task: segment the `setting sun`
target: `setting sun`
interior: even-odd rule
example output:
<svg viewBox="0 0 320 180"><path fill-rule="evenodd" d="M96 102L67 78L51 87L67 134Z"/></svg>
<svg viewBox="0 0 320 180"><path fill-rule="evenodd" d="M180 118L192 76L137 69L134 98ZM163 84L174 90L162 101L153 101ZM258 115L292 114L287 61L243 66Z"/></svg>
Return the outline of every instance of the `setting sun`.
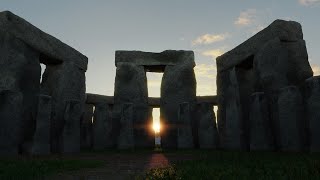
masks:
<svg viewBox="0 0 320 180"><path fill-rule="evenodd" d="M153 127L152 127L155 133L160 133L161 126L160 123L160 109L158 108L153 108Z"/></svg>
<svg viewBox="0 0 320 180"><path fill-rule="evenodd" d="M153 129L155 133L159 133L160 131L160 123L155 123L154 121L153 125Z"/></svg>

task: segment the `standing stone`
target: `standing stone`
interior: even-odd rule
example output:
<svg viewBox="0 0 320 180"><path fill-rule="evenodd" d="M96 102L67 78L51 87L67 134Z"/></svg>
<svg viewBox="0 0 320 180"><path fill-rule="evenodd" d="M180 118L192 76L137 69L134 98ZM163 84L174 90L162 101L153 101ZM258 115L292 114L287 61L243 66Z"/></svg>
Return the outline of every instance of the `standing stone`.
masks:
<svg viewBox="0 0 320 180"><path fill-rule="evenodd" d="M0 90L0 156L5 155L11 154L13 155L18 154L18 150L22 139L21 134L22 136L22 126L23 116L22 112L23 108L23 98L22 93L9 90Z"/></svg>
<svg viewBox="0 0 320 180"><path fill-rule="evenodd" d="M125 149L134 148L134 141L133 122L133 116L134 112L133 105L132 103L125 103L123 106L121 115L120 126L120 134L118 138L118 149Z"/></svg>
<svg viewBox="0 0 320 180"><path fill-rule="evenodd" d="M78 113L81 112L81 105L79 101L75 100L70 100L65 103L67 104L65 109L64 118L64 125L62 137L63 139L62 150L61 148L62 153L75 153L80 152L80 117L82 115Z"/></svg>
<svg viewBox="0 0 320 180"><path fill-rule="evenodd" d="M304 137L303 132L304 128L302 115L303 111L303 105L302 98L300 92L298 88L294 86L290 86L283 88L279 89L278 100L277 109L278 107L278 118L276 121L276 141L277 145L281 151L302 151L304 147L303 146L304 142L303 137Z"/></svg>
<svg viewBox="0 0 320 180"><path fill-rule="evenodd" d="M105 103L98 103L100 104L96 104L94 113L93 130L93 149L96 150L101 150L112 147L113 146L112 135L112 120L110 116L109 105Z"/></svg>
<svg viewBox="0 0 320 180"><path fill-rule="evenodd" d="M93 113L94 115L93 111L94 105L92 104L85 104L84 113L81 119L81 127L80 131L81 139L81 149L89 149L92 147L93 141Z"/></svg>
<svg viewBox="0 0 320 180"><path fill-rule="evenodd" d="M161 146L164 148L178 148L178 132L177 128L178 113L180 104L185 102L189 103L190 111L194 111L196 104L196 80L194 70L195 63L194 60L194 54L189 52L185 52L181 58L183 61L175 65L167 65L164 72L161 85L160 113L160 117L162 121L161 142ZM191 118L192 123L195 118Z"/></svg>
<svg viewBox="0 0 320 180"><path fill-rule="evenodd" d="M191 120L192 119L191 116L190 107L189 103L185 102L187 103L181 103L179 107L178 115L178 119L177 126L178 124L177 143L177 147L180 148L192 148L194 147L192 131Z"/></svg>
<svg viewBox="0 0 320 180"><path fill-rule="evenodd" d="M266 151L270 151L274 150L273 133L272 134L271 123L270 114L268 108L268 104L267 99L264 93L262 92L256 92L251 95L250 118L250 150L255 151L260 151L258 150Z"/></svg>
<svg viewBox="0 0 320 180"><path fill-rule="evenodd" d="M244 150L246 146L245 143L245 139L243 129L243 124L241 106L239 91L239 87L235 68L219 73L217 77L217 82L219 98L218 102L219 106L218 111L218 124L220 140L221 148L229 150Z"/></svg>
<svg viewBox="0 0 320 180"><path fill-rule="evenodd" d="M41 155L45 155L50 154L50 133L51 113L52 109L51 108L52 101L50 96L40 94L39 96L38 109L36 125L36 129L33 140L32 154Z"/></svg>
<svg viewBox="0 0 320 180"><path fill-rule="evenodd" d="M312 152L320 152L320 76L315 76L317 77L313 77L306 80L305 103L306 101L306 114L309 132L309 136L310 150Z"/></svg>
<svg viewBox="0 0 320 180"><path fill-rule="evenodd" d="M198 110L197 115L199 119L198 126L198 134L199 148L204 149L214 149L218 148L219 140L219 138L217 130L215 113L214 113L212 104L205 102L198 104Z"/></svg>

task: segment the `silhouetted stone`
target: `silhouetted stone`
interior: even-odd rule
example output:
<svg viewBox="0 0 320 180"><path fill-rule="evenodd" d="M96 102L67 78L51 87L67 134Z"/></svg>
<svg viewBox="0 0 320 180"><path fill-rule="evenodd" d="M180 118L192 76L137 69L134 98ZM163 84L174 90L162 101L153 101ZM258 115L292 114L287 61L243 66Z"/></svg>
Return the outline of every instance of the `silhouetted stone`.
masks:
<svg viewBox="0 0 320 180"><path fill-rule="evenodd" d="M251 95L250 117L250 150L257 151L270 151L274 150L273 134L272 134L270 114L268 108L268 104L267 99L264 93L262 92L256 92Z"/></svg>
<svg viewBox="0 0 320 180"><path fill-rule="evenodd" d="M50 133L51 113L52 109L51 108L52 100L51 102L51 97L46 95L39 95L38 109L36 125L36 128L33 140L32 154L43 155L51 154L50 153Z"/></svg>
<svg viewBox="0 0 320 180"><path fill-rule="evenodd" d="M306 108L306 115L308 126L309 132L310 150L312 152L320 152L320 76L315 76L317 77L313 77L306 80L306 92L305 96Z"/></svg>
<svg viewBox="0 0 320 180"><path fill-rule="evenodd" d="M217 79L219 100L218 117L218 128L220 139L220 144L223 149L234 150L245 150L245 140L243 127L242 112L240 100L239 87L239 83L237 79L236 72L235 68L230 69L230 70L219 73Z"/></svg>
<svg viewBox="0 0 320 180"><path fill-rule="evenodd" d="M218 148L219 142L219 138L217 130L215 113L214 113L212 104L207 102L203 102L199 104L198 105L198 110L197 114L199 127L198 128L199 148L204 149L211 148L209 149L214 149Z"/></svg>
<svg viewBox="0 0 320 180"><path fill-rule="evenodd" d="M133 104L131 103L127 103L123 104L121 116L120 125L120 134L118 138L118 149L127 149L134 148L134 143L135 145L134 138L133 123L134 111Z"/></svg>
<svg viewBox="0 0 320 180"><path fill-rule="evenodd" d="M93 130L93 149L96 150L101 150L112 147L113 145L112 134L112 119L110 115L110 108L108 104L104 103L98 103L100 104L96 104L94 113Z"/></svg>
<svg viewBox="0 0 320 180"><path fill-rule="evenodd" d="M61 152L64 153L75 153L80 152L80 118L81 114L78 113L81 112L81 107L82 107L79 101L75 100L70 100L66 102L66 104L64 116L64 124L62 136L63 140L62 148Z"/></svg>
<svg viewBox="0 0 320 180"><path fill-rule="evenodd" d="M178 120L177 125L178 123L177 136L177 148L183 149L184 148L193 148L194 146L192 133L191 118L190 106L189 103L181 103L179 106L178 116Z"/></svg>
<svg viewBox="0 0 320 180"><path fill-rule="evenodd" d="M163 128L161 132L161 146L164 148L177 148L178 143L177 140L177 128L176 128L178 117L179 105L185 102L189 103L190 112L194 110L196 103L196 81L194 71L193 69L195 65L194 60L194 55L187 52L185 56L186 60L185 61L175 65L176 66L166 66L163 76L161 86L161 91L160 114ZM193 121L193 118L190 119Z"/></svg>
<svg viewBox="0 0 320 180"><path fill-rule="evenodd" d="M4 155L13 154L13 155L18 154L18 149L20 144L22 140L22 131L23 111L22 113L23 107L23 97L22 93L9 90L0 90L0 155Z"/></svg>
<svg viewBox="0 0 320 180"><path fill-rule="evenodd" d="M94 116L93 110L94 106L91 104L85 104L83 116L82 115L81 122L80 132L81 138L81 149L88 149L92 148L93 140L93 114Z"/></svg>
<svg viewBox="0 0 320 180"><path fill-rule="evenodd" d="M304 131L303 122L303 117L302 119L303 111L303 106L302 97L298 88L294 86L291 86L279 89L277 108L278 108L278 118L275 123L276 129L276 137L277 145L281 151L302 151L304 147L303 136L304 138L303 129Z"/></svg>

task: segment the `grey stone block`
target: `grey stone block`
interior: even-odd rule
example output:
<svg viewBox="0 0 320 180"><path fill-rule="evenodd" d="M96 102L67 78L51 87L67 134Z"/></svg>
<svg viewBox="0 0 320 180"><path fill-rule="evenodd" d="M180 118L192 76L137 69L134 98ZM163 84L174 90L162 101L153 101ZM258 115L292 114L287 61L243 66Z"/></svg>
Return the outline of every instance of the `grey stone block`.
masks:
<svg viewBox="0 0 320 180"><path fill-rule="evenodd" d="M275 150L273 134L272 127L271 116L270 112L268 108L268 103L267 98L263 92L256 92L251 95L250 117L250 150L253 151L270 151Z"/></svg>
<svg viewBox="0 0 320 180"><path fill-rule="evenodd" d="M80 102L76 100L70 100L66 102L66 104L64 116L64 123L62 137L63 142L61 152L64 153L76 153L80 152L80 122L81 114L78 113L82 111Z"/></svg>
<svg viewBox="0 0 320 180"><path fill-rule="evenodd" d="M113 146L112 133L112 119L110 114L111 114L109 105L105 103L98 103L100 104L96 104L94 113L93 130L93 149L96 150L101 150L112 147Z"/></svg>
<svg viewBox="0 0 320 180"><path fill-rule="evenodd" d="M302 151L304 148L304 142L303 137L304 139L303 117L302 119L303 111L303 106L302 97L300 92L298 88L294 86L290 86L283 88L279 89L277 104L278 112L278 118L275 123L276 129L276 135L275 139L280 151Z"/></svg>
<svg viewBox="0 0 320 180"><path fill-rule="evenodd" d="M23 96L21 92L17 92L9 90L0 90L0 155L10 155L8 154L14 155L18 154L19 150L19 146L22 140L22 135L23 107Z"/></svg>
<svg viewBox="0 0 320 180"><path fill-rule="evenodd" d="M118 138L118 149L129 149L134 148L135 143L134 140L133 121L134 111L133 104L131 103L126 103L124 104L123 104L121 116L120 125L120 134Z"/></svg>
<svg viewBox="0 0 320 180"><path fill-rule="evenodd" d="M214 149L218 148L219 144L219 138L217 130L215 113L214 113L213 109L213 105L209 102L203 102L199 104L198 105L198 110L197 114L198 120L198 128L199 148L202 149Z"/></svg>
<svg viewBox="0 0 320 180"><path fill-rule="evenodd" d="M39 95L38 110L36 124L36 129L34 134L32 150L32 154L39 155L46 155L50 154L50 133L51 115L52 107L51 109L52 104L51 97L46 95Z"/></svg>
<svg viewBox="0 0 320 180"><path fill-rule="evenodd" d="M177 125L178 123L177 136L177 148L182 149L189 148L189 149L194 147L194 145L192 131L191 117L190 104L186 102L187 103L181 103L179 106L178 116L178 120Z"/></svg>
<svg viewBox="0 0 320 180"><path fill-rule="evenodd" d="M93 114L94 108L93 110L94 106L93 104L85 104L84 108L84 112L82 117L81 120L81 127L80 131L81 139L81 149L90 149L92 148L93 140L93 118L94 112Z"/></svg>

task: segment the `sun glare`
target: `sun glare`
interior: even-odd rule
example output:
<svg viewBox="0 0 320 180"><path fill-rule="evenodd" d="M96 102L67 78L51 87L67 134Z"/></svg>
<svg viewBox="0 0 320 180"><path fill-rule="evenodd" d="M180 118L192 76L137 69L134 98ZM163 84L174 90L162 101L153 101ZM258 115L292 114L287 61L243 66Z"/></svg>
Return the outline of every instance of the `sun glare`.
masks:
<svg viewBox="0 0 320 180"><path fill-rule="evenodd" d="M160 123L160 109L158 108L154 108L153 111L153 129L155 133L160 133L161 126Z"/></svg>

